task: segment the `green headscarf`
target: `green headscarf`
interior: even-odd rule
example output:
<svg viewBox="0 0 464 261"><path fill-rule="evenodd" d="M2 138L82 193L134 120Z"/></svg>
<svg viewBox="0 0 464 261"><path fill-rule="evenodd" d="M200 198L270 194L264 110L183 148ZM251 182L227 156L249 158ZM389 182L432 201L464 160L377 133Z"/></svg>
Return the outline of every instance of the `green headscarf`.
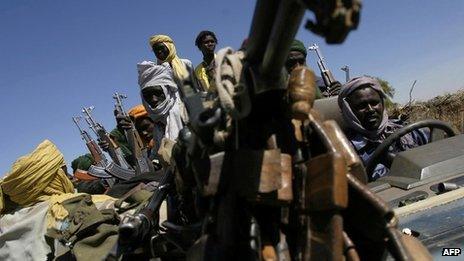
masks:
<svg viewBox="0 0 464 261"><path fill-rule="evenodd" d="M295 39L292 44L290 50L291 51L297 51L303 53L306 58L307 55L307 51L305 45L300 41L296 39Z"/></svg>
<svg viewBox="0 0 464 261"><path fill-rule="evenodd" d="M92 158L91 154L86 154L78 157L72 161L71 166L73 170L73 174L77 169L79 169L87 171L90 167L93 162L93 158Z"/></svg>

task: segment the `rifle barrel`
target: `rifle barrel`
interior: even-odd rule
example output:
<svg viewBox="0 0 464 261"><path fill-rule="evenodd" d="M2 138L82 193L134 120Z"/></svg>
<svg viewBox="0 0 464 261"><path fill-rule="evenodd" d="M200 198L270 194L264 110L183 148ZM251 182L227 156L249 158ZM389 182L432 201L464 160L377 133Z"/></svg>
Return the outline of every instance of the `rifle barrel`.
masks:
<svg viewBox="0 0 464 261"><path fill-rule="evenodd" d="M83 129L81 127L78 122L79 122L80 118L81 117L72 117L73 121L79 130L81 134L83 133Z"/></svg>

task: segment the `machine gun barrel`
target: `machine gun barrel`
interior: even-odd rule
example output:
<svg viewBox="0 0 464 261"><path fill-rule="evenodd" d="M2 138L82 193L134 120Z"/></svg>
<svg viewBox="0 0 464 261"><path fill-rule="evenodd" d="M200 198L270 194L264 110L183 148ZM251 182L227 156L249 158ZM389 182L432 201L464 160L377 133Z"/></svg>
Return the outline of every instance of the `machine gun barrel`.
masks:
<svg viewBox="0 0 464 261"><path fill-rule="evenodd" d="M258 0L256 3L255 9L249 35L247 42L247 58L251 64L260 62L264 56L266 46L269 40L274 22L275 16L276 16L280 1L276 0Z"/></svg>
<svg viewBox="0 0 464 261"><path fill-rule="evenodd" d="M265 0L258 0L256 6L248 40L246 59L256 81L254 85L255 93L263 93L269 90L278 89L285 89L285 84L283 74L283 68L291 46L304 14L305 8L300 1L292 0L285 1Z"/></svg>
<svg viewBox="0 0 464 261"><path fill-rule="evenodd" d="M280 1L279 7L269 40L267 44L261 67L262 77L265 79L271 79L280 76L289 52L291 46L297 32L305 11L305 7L298 1Z"/></svg>

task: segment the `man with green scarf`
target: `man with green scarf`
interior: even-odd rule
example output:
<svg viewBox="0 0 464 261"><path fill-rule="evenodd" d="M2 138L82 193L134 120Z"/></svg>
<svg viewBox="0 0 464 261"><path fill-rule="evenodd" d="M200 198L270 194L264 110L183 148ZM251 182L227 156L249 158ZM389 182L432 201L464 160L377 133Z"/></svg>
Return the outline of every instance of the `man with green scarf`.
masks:
<svg viewBox="0 0 464 261"><path fill-rule="evenodd" d="M295 39L292 44L289 52L285 66L289 74L294 69L298 66L307 66L306 61L307 54L307 50L303 43L299 40ZM321 91L322 90L327 89L322 78L316 75L316 84L319 88L316 89L316 99L325 98ZM339 82L335 82L333 88L331 85L331 92L328 96L333 96L337 95L340 90L341 85Z"/></svg>

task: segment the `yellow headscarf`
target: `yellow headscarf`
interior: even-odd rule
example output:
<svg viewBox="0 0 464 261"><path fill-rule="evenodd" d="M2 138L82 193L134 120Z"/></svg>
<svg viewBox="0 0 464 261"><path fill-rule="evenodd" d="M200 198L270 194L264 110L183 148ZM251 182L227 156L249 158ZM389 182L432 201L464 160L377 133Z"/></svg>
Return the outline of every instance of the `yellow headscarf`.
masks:
<svg viewBox="0 0 464 261"><path fill-rule="evenodd" d="M188 76L188 72L184 64L177 55L173 40L168 36L164 35L153 35L155 36L151 36L149 42L151 47L157 43L161 43L165 44L169 51L169 55L167 57L163 62L167 62L171 64L173 71L175 77L180 80L184 80Z"/></svg>
<svg viewBox="0 0 464 261"><path fill-rule="evenodd" d="M143 104L138 104L140 105L135 106L128 111L129 116L135 118L133 119L137 119L143 117L148 117L148 114Z"/></svg>
<svg viewBox="0 0 464 261"><path fill-rule="evenodd" d="M4 201L3 194L8 195L10 200L24 207L32 205L38 202L47 200L53 195L59 195L65 193L70 193L74 192L74 187L62 168L65 164L63 155L51 141L45 140L30 154L20 157L13 165L11 170L0 183L0 214L4 208Z"/></svg>

